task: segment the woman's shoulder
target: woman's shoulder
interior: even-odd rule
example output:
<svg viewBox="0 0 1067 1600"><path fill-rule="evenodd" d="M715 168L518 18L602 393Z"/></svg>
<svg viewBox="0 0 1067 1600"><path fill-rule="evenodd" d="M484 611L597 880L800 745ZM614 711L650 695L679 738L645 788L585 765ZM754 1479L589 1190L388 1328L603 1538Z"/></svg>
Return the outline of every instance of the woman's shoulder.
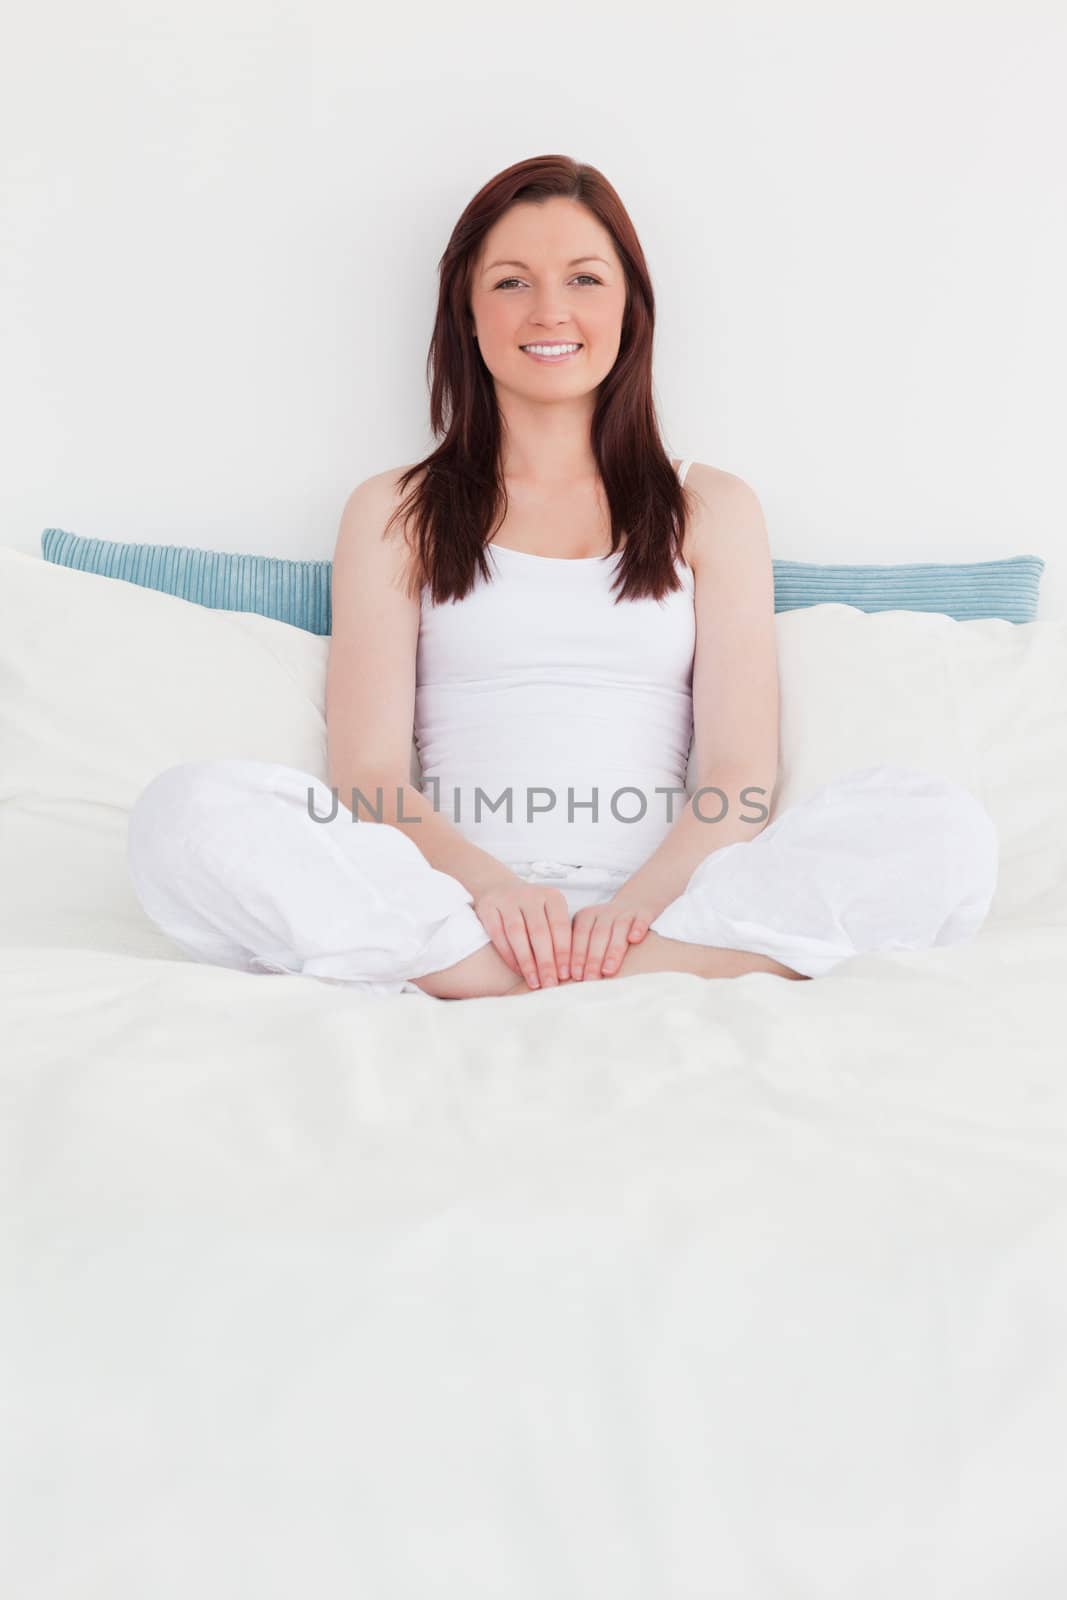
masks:
<svg viewBox="0 0 1067 1600"><path fill-rule="evenodd" d="M393 549L392 561L398 565L404 584L409 584L419 565L415 556L411 508L401 517L399 513L403 501L408 498L414 485L414 479L404 487L401 480L410 467L401 466L374 473L359 482L348 497L342 524L350 523L364 529L368 538L373 536Z"/></svg>
<svg viewBox="0 0 1067 1600"><path fill-rule="evenodd" d="M363 480L363 486L367 486L369 492L377 493L386 501L390 500L397 504L410 493L415 483L414 477L408 482L405 488L402 484L402 478L420 464L418 462L386 469Z"/></svg>
<svg viewBox="0 0 1067 1600"><path fill-rule="evenodd" d="M747 495L752 496L753 492L741 478L726 470L694 459L686 472L684 487L688 491L691 514L687 522L684 557L695 572L702 555L707 552L716 528Z"/></svg>
<svg viewBox="0 0 1067 1600"><path fill-rule="evenodd" d="M761 544L766 544L766 526L761 504L755 490L741 477L726 470L695 461L686 476L685 487L693 490L694 508L686 532L686 559L696 573L702 560L707 560L713 550L719 555L739 544L750 545L758 534Z"/></svg>
<svg viewBox="0 0 1067 1600"><path fill-rule="evenodd" d="M401 505L411 495L421 478L421 474L404 481L405 475L419 466L419 462L383 470L366 478L358 487L359 494L374 502L388 520L392 519ZM404 533L406 538L411 514L409 510L405 520Z"/></svg>
<svg viewBox="0 0 1067 1600"><path fill-rule="evenodd" d="M752 492L744 480L727 470L693 459L686 475L685 487L694 491L696 499L710 505L718 505L723 503L732 495L740 494L747 490Z"/></svg>

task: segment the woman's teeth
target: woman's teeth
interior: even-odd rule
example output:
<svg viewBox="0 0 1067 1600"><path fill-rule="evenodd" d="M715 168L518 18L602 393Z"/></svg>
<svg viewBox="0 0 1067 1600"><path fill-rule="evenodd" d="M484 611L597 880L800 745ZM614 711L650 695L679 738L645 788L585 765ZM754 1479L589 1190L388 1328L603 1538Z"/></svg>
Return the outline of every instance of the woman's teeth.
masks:
<svg viewBox="0 0 1067 1600"><path fill-rule="evenodd" d="M572 355L583 347L579 344L572 344L546 345L530 345L519 347L539 360L562 360Z"/></svg>

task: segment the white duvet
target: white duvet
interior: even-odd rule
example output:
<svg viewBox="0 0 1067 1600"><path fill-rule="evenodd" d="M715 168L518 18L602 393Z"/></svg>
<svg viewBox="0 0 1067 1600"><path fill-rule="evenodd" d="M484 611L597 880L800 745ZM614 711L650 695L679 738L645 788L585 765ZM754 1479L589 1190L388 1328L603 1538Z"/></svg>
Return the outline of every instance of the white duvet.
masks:
<svg viewBox="0 0 1067 1600"><path fill-rule="evenodd" d="M241 973L191 962L145 922L121 872L125 812L154 770L203 755L253 755L321 770L324 640L258 617L219 612L0 550L0 943L4 1592L22 1600L281 1600L297 1594L423 1600L1061 1600L1067 1592L1067 1219L1067 623L1003 624L825 606L778 616L784 804L864 760L914 761L970 783L999 825L1003 873L989 921L969 946L855 960L803 985L760 974L714 982L675 973L618 978L515 998L426 1005L300 978Z"/></svg>

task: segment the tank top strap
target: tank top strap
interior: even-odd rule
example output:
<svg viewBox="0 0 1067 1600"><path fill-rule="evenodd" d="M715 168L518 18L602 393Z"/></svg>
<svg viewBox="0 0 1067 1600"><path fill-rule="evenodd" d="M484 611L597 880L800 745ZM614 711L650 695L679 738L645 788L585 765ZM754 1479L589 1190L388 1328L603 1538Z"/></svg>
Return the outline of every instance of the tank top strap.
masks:
<svg viewBox="0 0 1067 1600"><path fill-rule="evenodd" d="M677 473L680 483L684 485L688 470L692 463L692 458L680 460L677 470Z"/></svg>

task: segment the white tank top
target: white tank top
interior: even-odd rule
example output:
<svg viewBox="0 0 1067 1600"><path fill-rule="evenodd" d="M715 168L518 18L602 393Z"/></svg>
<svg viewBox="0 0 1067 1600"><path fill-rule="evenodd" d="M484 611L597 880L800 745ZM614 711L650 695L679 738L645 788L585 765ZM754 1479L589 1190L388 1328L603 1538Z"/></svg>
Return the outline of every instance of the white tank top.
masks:
<svg viewBox="0 0 1067 1600"><path fill-rule="evenodd" d="M623 552L605 558L547 558L490 545L485 548L494 575L488 582L476 571L474 589L462 600L433 604L423 585L417 659L414 731L425 797L467 838L511 868L537 858L540 865L615 867L632 873L654 852L682 810L692 732L692 672L696 634L693 571L683 559L676 563L683 588L662 598L615 601L611 586ZM677 468L683 484L690 461Z"/></svg>

